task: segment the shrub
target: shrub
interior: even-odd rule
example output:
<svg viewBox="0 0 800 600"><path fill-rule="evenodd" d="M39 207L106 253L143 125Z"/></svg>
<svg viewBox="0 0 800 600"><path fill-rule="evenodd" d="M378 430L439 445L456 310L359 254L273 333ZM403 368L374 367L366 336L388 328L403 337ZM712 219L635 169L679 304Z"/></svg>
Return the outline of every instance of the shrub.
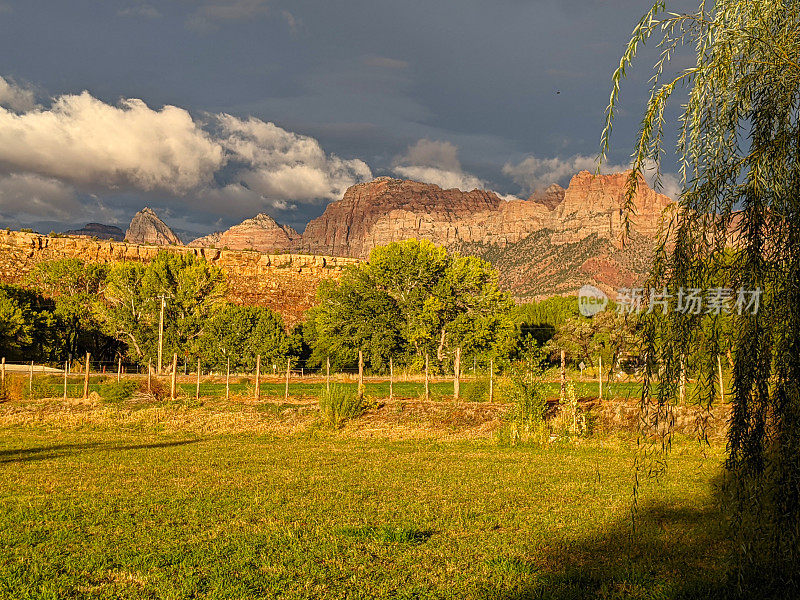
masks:
<svg viewBox="0 0 800 600"><path fill-rule="evenodd" d="M337 428L341 427L345 421L358 417L364 412L364 398L349 386L338 384L332 384L329 390L324 391L319 401L320 411L324 418L332 427Z"/></svg>
<svg viewBox="0 0 800 600"><path fill-rule="evenodd" d="M558 414L553 421L553 433L560 437L582 437L586 436L588 431L586 415L579 405L577 399L573 383L568 383L565 402L559 404L559 410Z"/></svg>
<svg viewBox="0 0 800 600"><path fill-rule="evenodd" d="M34 378L31 386L28 381L25 381L24 390L27 398L36 399L51 398L61 396L61 391L58 386L54 383L52 378Z"/></svg>
<svg viewBox="0 0 800 600"><path fill-rule="evenodd" d="M544 393L538 381L522 373L512 378L509 395L513 405L512 409L507 413L505 425L498 431L497 438L502 443L512 445L527 442L543 443L549 439L549 433L545 419L547 406Z"/></svg>
<svg viewBox="0 0 800 600"><path fill-rule="evenodd" d="M108 402L121 402L129 399L139 388L139 382L131 380L124 380L117 382L113 382L103 383L100 387L100 394L103 399Z"/></svg>

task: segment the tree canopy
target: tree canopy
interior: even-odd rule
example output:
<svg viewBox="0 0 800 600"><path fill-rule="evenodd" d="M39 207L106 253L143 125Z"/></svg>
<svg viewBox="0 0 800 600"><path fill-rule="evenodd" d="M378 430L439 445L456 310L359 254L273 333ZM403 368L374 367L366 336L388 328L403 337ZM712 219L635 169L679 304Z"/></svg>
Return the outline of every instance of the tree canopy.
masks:
<svg viewBox="0 0 800 600"><path fill-rule="evenodd" d="M705 288L721 280L734 298L739 292L760 293L758 308L733 313L728 324L733 365L733 412L728 442L726 499L737 553L736 572L741 583L785 593L800 586L800 285L800 4L785 0L719 0L701 3L694 14L667 14L664 2L657 2L638 24L615 75L601 150L608 150L612 122L618 106L620 83L642 44L656 36L661 53L653 72L652 88L633 155L633 171L625 215L635 219L634 195L637 176L650 161L660 162L664 153L665 109L676 92L686 89L677 126L677 153L683 188L677 210L658 250L650 283L660 289ZM701 401L707 406L719 399L713 372L721 352L722 324L715 314L677 312L674 308L664 317L655 312L645 320L644 331L647 359L643 406L656 421L670 421L670 409L687 354L704 358L698 368ZM692 53L691 65L668 78L670 63L682 51Z"/></svg>
<svg viewBox="0 0 800 600"><path fill-rule="evenodd" d="M319 305L311 311L308 326L313 362L322 363L328 356L337 367L351 367L356 364L359 349L364 352L366 362L373 370L386 370L390 356L417 368L422 366L426 354L439 363L451 361L455 348L460 347L464 357L473 356L485 361L490 356L506 356L514 345L514 324L509 313L513 305L509 295L498 288L496 274L489 264L481 259L448 254L446 250L429 242L414 239L374 248L367 263L350 266L338 282L323 282L318 291Z"/></svg>

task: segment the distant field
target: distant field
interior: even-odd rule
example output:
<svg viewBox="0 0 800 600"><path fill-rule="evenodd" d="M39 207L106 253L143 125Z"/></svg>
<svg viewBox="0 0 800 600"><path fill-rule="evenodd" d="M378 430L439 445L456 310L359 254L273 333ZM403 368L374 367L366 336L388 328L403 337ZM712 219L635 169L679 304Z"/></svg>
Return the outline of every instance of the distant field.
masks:
<svg viewBox="0 0 800 600"><path fill-rule="evenodd" d="M326 388L324 378L306 376L304 380L292 379L289 388L289 397L318 398ZM641 395L641 384L636 382L613 382L604 385L604 397L624 399L637 398ZM400 381L393 384L394 396L401 398L419 398L424 396L424 383L420 381ZM224 397L226 392L225 379L204 377L201 381L200 397ZM453 380L448 378L433 380L429 385L431 399L452 399L454 391ZM261 396L280 398L285 396L285 382L271 377L260 383ZM376 398L386 398L389 394L389 380L369 380L365 381L365 395ZM254 395L253 378L231 377L230 395ZM598 384L591 381L574 381L573 384L577 398L595 398L598 394ZM181 396L194 398L196 393L196 381L192 375L179 377L177 386ZM67 395L73 398L83 396L83 378L71 375L67 388ZM56 376L40 376L36 378L48 381L53 396L57 397L63 395L63 378ZM115 382L115 375L91 376L89 390L102 393L101 382ZM548 381L541 384L547 397L556 398L560 395L560 383ZM471 399L469 392L474 380L468 378L461 382L461 399ZM498 377L495 381L495 400L504 401L502 380ZM344 384L356 388L357 384L351 376ZM169 377L162 377L161 382L169 388ZM136 376L137 381L145 381L144 376Z"/></svg>
<svg viewBox="0 0 800 600"><path fill-rule="evenodd" d="M666 479L643 489L638 534L630 541L631 482L635 442L624 437L556 443L543 447L502 448L489 439L455 441L370 439L315 428L289 435L194 433L89 425L68 432L51 425L0 427L0 597L7 598L551 598L689 598L714 591L722 572L721 545L710 484L720 468L721 448L702 448L693 442L677 442Z"/></svg>

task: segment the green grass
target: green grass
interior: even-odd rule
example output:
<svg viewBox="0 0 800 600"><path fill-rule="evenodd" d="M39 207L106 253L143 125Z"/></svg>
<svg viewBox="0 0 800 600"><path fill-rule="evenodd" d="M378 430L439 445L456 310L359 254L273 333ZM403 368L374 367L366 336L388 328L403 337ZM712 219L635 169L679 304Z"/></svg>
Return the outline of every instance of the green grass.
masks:
<svg viewBox="0 0 800 600"><path fill-rule="evenodd" d="M325 388L324 380L313 382L290 382L289 391L290 397L316 399L323 395ZM604 385L604 397L639 399L642 384L634 382L622 382ZM418 399L424 397L424 382L396 382L393 386L393 392L396 398ZM437 381L429 383L430 397L433 401L451 400L453 396L453 381ZM389 381L366 381L365 386L365 396L373 398L387 398L389 394ZM200 396L224 398L226 391L225 383L201 381ZM283 398L285 393L285 382L261 382L260 387L261 395L274 398ZM235 396L247 396L253 394L253 380L243 381L238 377L230 385L230 395ZM575 381L574 386L578 397L592 398L597 396L598 390L596 382L585 382ZM89 391L95 391L102 395L105 387L116 381L114 377L107 377L104 385L99 377L91 377ZM72 398L82 397L83 391L83 382L72 377L67 387L68 396ZM179 383L177 385L179 395L193 398L196 393L196 383ZM558 398L560 391L560 383L546 381L543 385L547 398ZM53 396L60 397L63 393L63 383L56 382L57 378L49 378ZM162 378L165 392L169 395L169 377ZM464 396L471 381L466 380L462 382L462 396ZM506 401L501 396L499 382L496 391L496 401ZM357 390L357 382L348 382L340 384Z"/></svg>
<svg viewBox="0 0 800 600"><path fill-rule="evenodd" d="M676 444L665 480L642 489L638 534L629 538L633 441L613 439L544 447L501 448L489 441L396 441L354 438L318 430L291 436L161 434L104 428L64 431L31 427L0 428L0 596L4 598L413 598L689 598L720 591L723 551L710 485L720 465L721 450L684 442Z"/></svg>

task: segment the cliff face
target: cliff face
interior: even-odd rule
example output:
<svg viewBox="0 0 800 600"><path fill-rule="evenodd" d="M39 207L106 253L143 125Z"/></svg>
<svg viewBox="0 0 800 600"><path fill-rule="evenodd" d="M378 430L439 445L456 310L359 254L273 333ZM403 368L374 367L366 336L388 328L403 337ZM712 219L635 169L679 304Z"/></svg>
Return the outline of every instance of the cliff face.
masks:
<svg viewBox="0 0 800 600"><path fill-rule="evenodd" d="M178 237L155 213L152 209L145 207L134 216L125 234L125 238L129 243L136 244L144 244L167 245L173 244L180 245L181 241Z"/></svg>
<svg viewBox="0 0 800 600"><path fill-rule="evenodd" d="M357 262L347 258L285 254L276 255L249 251L223 250L172 245L165 247L132 244L124 242L100 241L82 237L52 237L31 233L0 230L0 281L7 283L22 283L34 265L44 261L65 258L78 258L87 262L110 263L125 261L149 262L161 251L195 254L220 267L227 275L229 300L236 303L266 306L280 313L289 327L299 322L304 311L313 305L317 286L322 280L339 277L344 266Z"/></svg>
<svg viewBox="0 0 800 600"><path fill-rule="evenodd" d="M300 235L290 227L280 225L267 214L261 213L255 217L248 219L224 232L217 232L190 242L188 246L197 247L212 247L236 249L250 249L262 252L274 252L291 251L299 245Z"/></svg>
<svg viewBox="0 0 800 600"><path fill-rule="evenodd" d="M434 185L384 178L351 187L340 201L331 203L321 217L310 222L302 237L301 247L310 252L366 258L373 247L412 237L423 238L450 248L477 244L504 248L542 230L550 230L550 241L556 245L578 242L594 234L619 246L622 229L622 216L628 173L595 176L584 170L573 177L567 190L554 185L526 200L504 201L491 192L444 190ZM655 237L663 209L672 202L669 198L653 191L642 180L635 201L637 208L633 229L647 237Z"/></svg>
<svg viewBox="0 0 800 600"><path fill-rule="evenodd" d="M413 237L421 237L442 245L450 245L463 238L483 235L481 216L488 217L504 202L493 193L480 190L465 192L453 189L445 190L433 185L387 178L379 178L374 181L353 186L346 191L342 200L329 204L324 214L308 224L302 237L301 248L308 252L355 257L366 257L371 249L376 246Z"/></svg>

